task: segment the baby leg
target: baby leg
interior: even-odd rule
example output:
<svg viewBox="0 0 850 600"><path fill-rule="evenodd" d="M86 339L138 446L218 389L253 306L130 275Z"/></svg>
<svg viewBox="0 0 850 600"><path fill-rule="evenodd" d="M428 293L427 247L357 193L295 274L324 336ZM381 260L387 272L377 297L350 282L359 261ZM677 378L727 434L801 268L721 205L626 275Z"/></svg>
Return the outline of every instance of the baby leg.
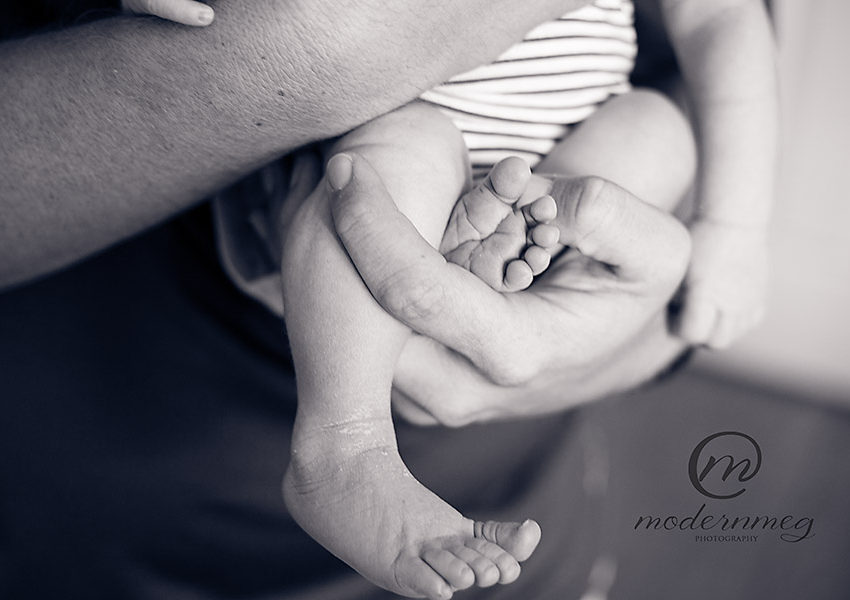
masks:
<svg viewBox="0 0 850 600"><path fill-rule="evenodd" d="M454 590L476 585L484 586L513 581L519 574L518 562L530 556L540 538L536 522L475 524L416 481L399 457L390 412L390 394L395 363L409 331L376 304L336 237L329 206L329 187L353 166L344 156L330 162L326 177L299 210L287 235L282 262L287 328L296 369L299 399L290 460L283 487L286 503L295 520L320 543L373 582L398 594L448 599ZM438 244L451 208L466 183L468 169L462 139L452 124L430 108L413 104L374 121L343 137L333 151L356 153L374 165L397 204L430 242Z"/></svg>
<svg viewBox="0 0 850 600"><path fill-rule="evenodd" d="M696 150L690 125L678 108L662 94L647 90L637 90L611 99L573 131L535 169L536 173L575 176L598 176L618 184L646 202L671 212L680 204L693 182L696 166Z"/></svg>

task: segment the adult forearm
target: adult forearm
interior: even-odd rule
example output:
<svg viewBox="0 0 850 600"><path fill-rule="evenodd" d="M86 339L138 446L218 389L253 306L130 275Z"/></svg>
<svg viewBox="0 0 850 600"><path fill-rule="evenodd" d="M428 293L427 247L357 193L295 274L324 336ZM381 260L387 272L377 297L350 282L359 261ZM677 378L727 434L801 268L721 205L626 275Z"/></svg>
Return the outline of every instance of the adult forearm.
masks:
<svg viewBox="0 0 850 600"><path fill-rule="evenodd" d="M339 134L409 100L451 74L490 59L536 23L559 13L570 2L548 0L532 11L500 1L473 0L411 4L399 1L397 11L386 3L319 0L309 2L217 2L217 24L201 31L144 19L117 18L0 45L0 165L0 286L7 286L58 268L167 218L256 167L306 142Z"/></svg>

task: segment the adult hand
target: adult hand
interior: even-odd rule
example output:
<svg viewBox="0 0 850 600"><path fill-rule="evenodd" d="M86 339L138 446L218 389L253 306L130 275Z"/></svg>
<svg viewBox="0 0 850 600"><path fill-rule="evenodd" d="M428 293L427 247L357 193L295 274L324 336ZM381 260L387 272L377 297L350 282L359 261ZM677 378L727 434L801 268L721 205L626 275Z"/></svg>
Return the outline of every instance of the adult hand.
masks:
<svg viewBox="0 0 850 600"><path fill-rule="evenodd" d="M561 243L571 247L526 292L499 294L466 270L445 261L397 210L376 173L364 159L352 154L351 181L333 195L333 213L338 235L378 303L421 335L410 340L397 366L397 406L409 420L459 425L474 421L534 415L557 410L633 386L653 376L685 347L666 332L666 306L682 278L689 259L690 239L684 227L671 216L643 202L617 186L597 178L562 178L552 181L550 193L558 205Z"/></svg>

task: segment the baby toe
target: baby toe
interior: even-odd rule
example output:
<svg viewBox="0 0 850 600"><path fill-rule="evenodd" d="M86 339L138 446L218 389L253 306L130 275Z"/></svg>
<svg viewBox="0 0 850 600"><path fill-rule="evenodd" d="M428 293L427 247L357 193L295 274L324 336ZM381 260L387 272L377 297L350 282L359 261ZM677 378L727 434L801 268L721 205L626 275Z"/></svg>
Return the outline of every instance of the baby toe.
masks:
<svg viewBox="0 0 850 600"><path fill-rule="evenodd" d="M548 224L540 224L533 228L530 235L532 244L533 243L544 248L549 248L553 247L558 243L560 236L560 232L556 226Z"/></svg>
<svg viewBox="0 0 850 600"><path fill-rule="evenodd" d="M513 556L495 543L479 538L469 538L465 544L490 560L499 569L499 583L504 584L509 584L516 580L520 574L521 568L519 564Z"/></svg>
<svg viewBox="0 0 850 600"><path fill-rule="evenodd" d="M480 587L489 587L496 584L500 578L500 573L498 568L491 560L480 553L476 550L467 546L458 546L452 549L457 558L469 566L474 573L474 583Z"/></svg>
<svg viewBox="0 0 850 600"><path fill-rule="evenodd" d="M499 199L508 204L514 204L520 197L525 190L531 175L529 166L523 159L514 156L506 158L495 165L486 178L484 183Z"/></svg>
<svg viewBox="0 0 850 600"><path fill-rule="evenodd" d="M540 526L534 521L530 519L520 523L490 521L484 522L476 522L474 527L475 537L482 538L498 545L513 556L517 561L522 562L529 558L536 548L541 538Z"/></svg>
<svg viewBox="0 0 850 600"><path fill-rule="evenodd" d="M547 195L537 199L523 208L524 215L526 216L526 220L530 226L541 223L548 223L555 219L557 215L557 206L554 199L551 196Z"/></svg>
<svg viewBox="0 0 850 600"><path fill-rule="evenodd" d="M533 280L533 276L532 268L523 260L518 259L510 262L505 269L504 284L506 291L520 291L530 286Z"/></svg>
<svg viewBox="0 0 850 600"><path fill-rule="evenodd" d="M536 245L534 246L530 246L525 252L523 256L524 261L528 264L531 269L534 276L540 275L542 273L547 269L551 261L551 257L550 253L541 247Z"/></svg>
<svg viewBox="0 0 850 600"><path fill-rule="evenodd" d="M450 584L431 566L422 558L410 556L396 563L395 572L395 579L399 586L410 590L409 596L424 596L432 600L449 600L453 595L453 590Z"/></svg>
<svg viewBox="0 0 850 600"><path fill-rule="evenodd" d="M450 551L440 548L428 548L422 554L422 559L439 575L455 589L466 589L474 584L476 576L472 568L463 560Z"/></svg>

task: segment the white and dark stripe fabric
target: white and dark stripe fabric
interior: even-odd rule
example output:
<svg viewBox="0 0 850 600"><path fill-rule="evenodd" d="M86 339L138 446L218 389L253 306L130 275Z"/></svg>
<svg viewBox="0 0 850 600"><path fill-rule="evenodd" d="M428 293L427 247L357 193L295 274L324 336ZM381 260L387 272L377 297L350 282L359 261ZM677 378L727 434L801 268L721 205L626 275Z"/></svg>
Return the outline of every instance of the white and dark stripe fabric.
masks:
<svg viewBox="0 0 850 600"><path fill-rule="evenodd" d="M612 96L629 90L629 78L636 53L636 36L633 24L633 8L630 0L596 0L595 2L538 27L494 62L460 75L424 94L422 99L441 108L463 132L469 150L474 176L481 176L502 158L513 155L523 157L533 168L569 131L570 127L587 118L603 102Z"/></svg>

